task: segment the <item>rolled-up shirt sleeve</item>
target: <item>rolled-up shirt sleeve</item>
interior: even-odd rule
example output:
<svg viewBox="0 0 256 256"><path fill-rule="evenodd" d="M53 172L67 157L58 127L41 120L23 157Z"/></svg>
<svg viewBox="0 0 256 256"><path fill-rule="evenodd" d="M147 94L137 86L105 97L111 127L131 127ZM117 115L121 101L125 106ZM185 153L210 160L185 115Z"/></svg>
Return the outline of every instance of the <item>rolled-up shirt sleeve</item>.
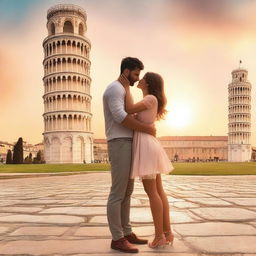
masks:
<svg viewBox="0 0 256 256"><path fill-rule="evenodd" d="M124 108L124 96L122 92L121 88L114 88L108 94L107 101L109 108L110 111L115 121L116 122L120 124L126 117L128 115Z"/></svg>

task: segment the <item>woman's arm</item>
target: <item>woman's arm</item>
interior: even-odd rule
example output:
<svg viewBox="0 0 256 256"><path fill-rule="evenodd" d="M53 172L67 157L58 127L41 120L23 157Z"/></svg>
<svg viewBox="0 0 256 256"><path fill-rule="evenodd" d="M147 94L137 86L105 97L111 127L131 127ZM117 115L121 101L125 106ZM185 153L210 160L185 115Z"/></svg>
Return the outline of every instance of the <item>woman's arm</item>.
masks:
<svg viewBox="0 0 256 256"><path fill-rule="evenodd" d="M125 103L125 111L129 114L133 114L139 112L140 112L146 109L146 106L141 102L139 102L135 104L134 105L132 97L129 87L126 87L125 90L126 90Z"/></svg>
<svg viewBox="0 0 256 256"><path fill-rule="evenodd" d="M128 114L132 114L143 111L143 110L147 109L147 108L143 102L141 101L135 104L133 103L133 99L130 90L130 85L129 81L125 76L121 76L119 79L119 80L122 84L123 85L125 90L126 90L125 101L125 110Z"/></svg>

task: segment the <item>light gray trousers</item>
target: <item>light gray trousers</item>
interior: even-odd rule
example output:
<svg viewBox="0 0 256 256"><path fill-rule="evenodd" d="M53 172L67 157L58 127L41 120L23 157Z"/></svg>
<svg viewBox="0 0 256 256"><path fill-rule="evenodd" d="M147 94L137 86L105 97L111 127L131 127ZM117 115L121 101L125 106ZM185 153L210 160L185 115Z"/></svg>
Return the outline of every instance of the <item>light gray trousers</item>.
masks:
<svg viewBox="0 0 256 256"><path fill-rule="evenodd" d="M111 167L111 171L112 185L110 191L107 204L107 215L109 226L110 231L112 235L112 240L117 240L126 235L130 234L132 230L130 222L130 207L131 195L133 191L134 185L134 179L130 179L131 166L132 160L132 138L118 138L108 142L108 151L110 159Z"/></svg>

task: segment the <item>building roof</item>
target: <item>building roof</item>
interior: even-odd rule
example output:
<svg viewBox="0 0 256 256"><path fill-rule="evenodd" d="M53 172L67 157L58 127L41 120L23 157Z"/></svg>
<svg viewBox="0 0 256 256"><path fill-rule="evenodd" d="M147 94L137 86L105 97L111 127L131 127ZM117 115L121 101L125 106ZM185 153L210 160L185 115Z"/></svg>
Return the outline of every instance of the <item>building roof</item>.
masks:
<svg viewBox="0 0 256 256"><path fill-rule="evenodd" d="M80 14L86 19L86 14L85 10L81 7L77 5L73 4L58 4L54 6L52 6L52 7L48 9L47 14L47 19L48 19L55 13L59 11L65 11L76 12Z"/></svg>
<svg viewBox="0 0 256 256"><path fill-rule="evenodd" d="M107 140L105 139L94 139L93 141L94 145L96 143L107 143Z"/></svg>
<svg viewBox="0 0 256 256"><path fill-rule="evenodd" d="M0 144L8 145L13 146L14 144L2 141L0 141Z"/></svg>
<svg viewBox="0 0 256 256"><path fill-rule="evenodd" d="M33 146L43 145L43 143L34 144L34 145L27 142L28 141L23 141L23 145L24 147ZM17 143L16 142L12 143L6 142L4 141L0 141L0 145L1 144L13 146Z"/></svg>
<svg viewBox="0 0 256 256"><path fill-rule="evenodd" d="M167 141L165 140L172 141L228 141L228 136L163 136L158 138L161 141ZM94 144L96 143L100 144L101 143L107 143L107 140L105 139L94 139Z"/></svg>
<svg viewBox="0 0 256 256"><path fill-rule="evenodd" d="M239 72L244 71L248 73L248 70L242 67L234 69L231 73Z"/></svg>
<svg viewBox="0 0 256 256"><path fill-rule="evenodd" d="M34 146L43 145L45 144L41 142L41 143L34 144Z"/></svg>
<svg viewBox="0 0 256 256"><path fill-rule="evenodd" d="M228 136L165 136L157 138L161 141L169 140L170 141L228 141Z"/></svg>

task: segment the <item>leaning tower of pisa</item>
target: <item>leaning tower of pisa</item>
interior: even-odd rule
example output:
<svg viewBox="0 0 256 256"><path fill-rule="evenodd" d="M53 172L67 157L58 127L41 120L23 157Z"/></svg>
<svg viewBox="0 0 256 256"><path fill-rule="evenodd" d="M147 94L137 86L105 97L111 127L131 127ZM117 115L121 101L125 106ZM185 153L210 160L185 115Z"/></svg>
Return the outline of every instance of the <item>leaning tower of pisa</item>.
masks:
<svg viewBox="0 0 256 256"><path fill-rule="evenodd" d="M251 157L251 144L250 140L251 134L250 130L251 126L251 85L247 78L248 72L245 68L239 68L232 71L232 82L228 85L229 101L229 113L228 117L229 121L228 126L228 161L233 162L241 162L250 161Z"/></svg>
<svg viewBox="0 0 256 256"><path fill-rule="evenodd" d="M44 122L44 156L47 163L91 163L93 160L93 143L91 127L91 120L92 116L91 109L91 102L90 87L91 83L90 72L90 63L89 56L91 45L89 40L85 35L87 29L86 24L86 13L81 7L74 5L64 4L54 6L47 11L47 24L48 36L43 40L44 58L43 62L44 70L44 78L43 76L44 92L43 98L44 104L44 112L43 116Z"/></svg>

